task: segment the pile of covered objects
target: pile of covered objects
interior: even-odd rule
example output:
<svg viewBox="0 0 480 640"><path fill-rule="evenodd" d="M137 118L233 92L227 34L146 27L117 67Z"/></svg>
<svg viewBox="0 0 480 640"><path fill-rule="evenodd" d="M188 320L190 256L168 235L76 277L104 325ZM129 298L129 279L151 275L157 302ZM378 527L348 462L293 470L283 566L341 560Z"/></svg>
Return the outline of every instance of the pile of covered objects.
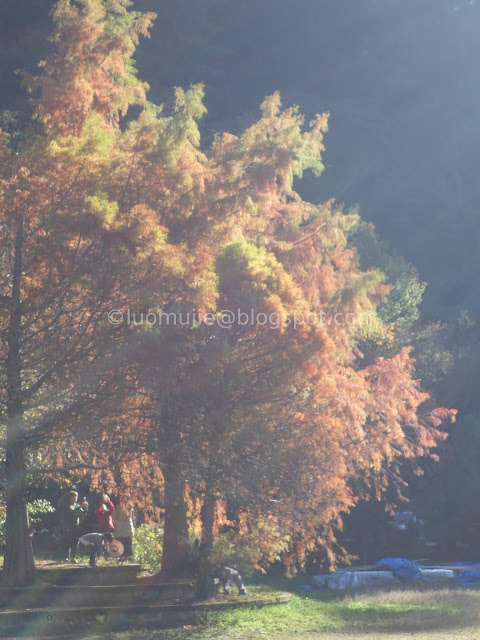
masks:
<svg viewBox="0 0 480 640"><path fill-rule="evenodd" d="M473 563L461 562L449 564L448 568L423 566L416 562L401 558L388 558L380 559L376 564L374 569L356 570L352 568L348 569L342 569L330 574L314 576L312 580L315 586L339 591L343 591L386 584L394 585L419 581L428 583L435 582L454 582L463 586L477 586L480 582L480 569L468 570L464 569L472 566L479 567L480 563Z"/></svg>

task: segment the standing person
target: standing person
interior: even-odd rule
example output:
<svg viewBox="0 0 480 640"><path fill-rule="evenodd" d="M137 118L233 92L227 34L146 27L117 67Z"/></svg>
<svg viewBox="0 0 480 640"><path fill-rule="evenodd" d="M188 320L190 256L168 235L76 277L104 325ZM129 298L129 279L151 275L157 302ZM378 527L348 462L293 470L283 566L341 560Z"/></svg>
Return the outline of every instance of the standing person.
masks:
<svg viewBox="0 0 480 640"><path fill-rule="evenodd" d="M99 527L101 533L112 532L114 528L113 520L113 516L115 508L112 502L107 494L103 494L100 504L96 507L96 514Z"/></svg>
<svg viewBox="0 0 480 640"><path fill-rule="evenodd" d="M124 552L121 559L129 558L133 555L132 541L135 529L134 526L134 511L130 503L126 497L120 497L120 503L115 512L114 519L114 537L124 545Z"/></svg>
<svg viewBox="0 0 480 640"><path fill-rule="evenodd" d="M85 499L80 505L78 502L78 493L75 491L69 491L60 501L58 509L58 513L60 517L60 522L62 529L65 554L67 562L77 563L76 556L78 552L78 545L79 527L86 517L88 510L88 503Z"/></svg>
<svg viewBox="0 0 480 640"><path fill-rule="evenodd" d="M98 566L98 560L101 555L107 558L110 556L106 547L106 543L112 543L114 540L114 535L110 532L106 532L104 533L88 533L80 537L79 542L87 547L90 554L90 562L89 560L90 567L94 567Z"/></svg>

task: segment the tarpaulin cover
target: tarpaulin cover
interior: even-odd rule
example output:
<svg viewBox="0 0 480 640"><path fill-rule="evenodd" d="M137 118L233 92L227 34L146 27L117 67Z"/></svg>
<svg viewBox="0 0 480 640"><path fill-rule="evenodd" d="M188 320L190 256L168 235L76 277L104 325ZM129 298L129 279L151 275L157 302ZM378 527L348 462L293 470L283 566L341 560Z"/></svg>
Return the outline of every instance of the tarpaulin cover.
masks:
<svg viewBox="0 0 480 640"><path fill-rule="evenodd" d="M411 580L421 578L420 566L417 562L411 561L401 558L396 558L386 557L376 562L375 565L379 567L386 567L397 577L404 580Z"/></svg>
<svg viewBox="0 0 480 640"><path fill-rule="evenodd" d="M467 571L455 572L455 579L458 584L462 586L475 586L479 584L480 580L480 570L471 570ZM462 562L456 562L449 565L452 566L465 567L474 566L478 566L480 563Z"/></svg>
<svg viewBox="0 0 480 640"><path fill-rule="evenodd" d="M380 584L395 584L399 582L392 572L388 571L351 571L344 569L330 574L324 575L313 576L312 580L314 585L318 587L325 587L337 591L343 591L356 589L364 587L369 587Z"/></svg>
<svg viewBox="0 0 480 640"><path fill-rule="evenodd" d="M420 578L425 579L427 570L417 563L401 558L387 558L377 561L376 566L384 566L394 573L394 575L401 579L406 580L416 579ZM480 570L476 570L452 572L452 576L459 585L466 586L477 586L480 582ZM454 566L463 567L478 566L480 563L464 562L449 563L449 566L456 567ZM442 571L439 569L436 571Z"/></svg>
<svg viewBox="0 0 480 640"><path fill-rule="evenodd" d="M364 587L369 587L388 584L400 584L410 579L419 580L423 582L428 582L451 581L455 576L455 572L449 569L424 569L420 568L418 577L410 578L405 577L409 572L405 570L405 565L403 565L404 570L402 578L397 577L393 571L351 571L347 569L342 569L325 575L313 576L312 581L315 586L331 589L335 591L347 591ZM401 568L402 563L394 563L397 569ZM413 576L413 571L410 572Z"/></svg>

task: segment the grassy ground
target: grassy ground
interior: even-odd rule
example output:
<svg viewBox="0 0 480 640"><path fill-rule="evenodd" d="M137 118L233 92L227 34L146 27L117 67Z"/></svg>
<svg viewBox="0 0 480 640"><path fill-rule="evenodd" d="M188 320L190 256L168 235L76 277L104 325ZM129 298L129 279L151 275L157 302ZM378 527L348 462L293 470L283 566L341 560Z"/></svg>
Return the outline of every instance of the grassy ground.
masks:
<svg viewBox="0 0 480 640"><path fill-rule="evenodd" d="M298 589L299 584L307 581L303 578L291 581L284 579L265 579L246 586L251 594L272 591L289 591L295 595L289 604L250 610L242 609L210 615L195 626L169 630L155 631L140 630L122 633L104 633L100 636L90 636L84 640L289 640L440 640L480 640L480 589L450 588L419 588L373 591L351 595L338 595L325 591L315 590L303 592Z"/></svg>
<svg viewBox="0 0 480 640"><path fill-rule="evenodd" d="M101 640L196 640L310 640L335 640L339 638L346 640L447 640L478 640L480 636L480 591L473 589L410 589L342 596L316 591L299 594L297 584L280 579L249 587L250 591L274 589L288 590L296 594L290 604L264 608L260 610L235 610L209 617L199 626L180 629L154 632L150 631L102 635Z"/></svg>

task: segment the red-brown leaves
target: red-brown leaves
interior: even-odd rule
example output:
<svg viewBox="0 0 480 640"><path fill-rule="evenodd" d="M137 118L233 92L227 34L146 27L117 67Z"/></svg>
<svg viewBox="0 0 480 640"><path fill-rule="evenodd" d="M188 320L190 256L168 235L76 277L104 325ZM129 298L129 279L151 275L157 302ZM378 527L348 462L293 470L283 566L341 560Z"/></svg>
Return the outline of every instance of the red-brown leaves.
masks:
<svg viewBox="0 0 480 640"><path fill-rule="evenodd" d="M54 36L55 52L39 65L43 74L35 77L24 74L24 81L30 92L41 91L40 99L35 98L36 116L44 125L47 131L53 130L66 134L80 135L84 124L91 110L102 115L105 126L116 128L119 115L125 115L130 105L144 103L148 85L137 80L131 59L140 35L147 36L155 14L149 13L144 15L128 12L122 3L107 5L101 0L91 0L79 6L63 0L57 3L53 15L57 28Z"/></svg>

